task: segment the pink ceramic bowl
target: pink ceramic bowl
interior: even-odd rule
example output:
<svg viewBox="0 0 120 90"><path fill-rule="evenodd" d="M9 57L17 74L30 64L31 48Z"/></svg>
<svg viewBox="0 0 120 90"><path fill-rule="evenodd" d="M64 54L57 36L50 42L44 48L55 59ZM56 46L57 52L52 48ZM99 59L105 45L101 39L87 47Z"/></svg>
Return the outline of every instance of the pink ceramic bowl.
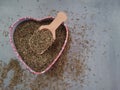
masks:
<svg viewBox="0 0 120 90"><path fill-rule="evenodd" d="M68 29L66 25L64 23L63 25L65 26L66 30L66 38L63 45L61 50L51 64L44 70L40 72L37 72L31 69L22 59L18 52L14 43L13 36L15 30L17 26L18 25L24 21L29 20L41 21L39 22L50 19L55 19L51 17L49 17L41 19L37 19L30 17L25 17L23 18L22 18L18 20L14 23L12 23L14 24L10 26L10 42L13 49L18 58L27 69L31 72L35 74L40 74L44 73L50 69L55 63L61 55L67 43L68 37Z"/></svg>

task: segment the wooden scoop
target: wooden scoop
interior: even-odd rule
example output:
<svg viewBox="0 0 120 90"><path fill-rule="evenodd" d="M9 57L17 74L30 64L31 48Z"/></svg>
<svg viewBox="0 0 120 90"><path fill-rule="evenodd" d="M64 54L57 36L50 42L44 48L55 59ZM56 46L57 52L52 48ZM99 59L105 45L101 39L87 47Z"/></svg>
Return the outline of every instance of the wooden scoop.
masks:
<svg viewBox="0 0 120 90"><path fill-rule="evenodd" d="M55 32L60 25L65 21L67 20L67 17L65 13L63 12L59 12L56 17L53 21L51 21L53 22L48 25L44 25L39 27L37 31L38 32L35 32L31 38L30 37L29 44L31 49L36 52L42 54L50 47L56 38L56 32ZM49 30L51 32L53 40L46 38L45 37L41 39L41 38L38 37L41 37L44 33L45 35L45 31L43 34L42 31L45 30ZM38 41L34 39L39 38L37 39L40 39ZM48 41L49 39L49 43ZM33 41L34 40L34 43Z"/></svg>

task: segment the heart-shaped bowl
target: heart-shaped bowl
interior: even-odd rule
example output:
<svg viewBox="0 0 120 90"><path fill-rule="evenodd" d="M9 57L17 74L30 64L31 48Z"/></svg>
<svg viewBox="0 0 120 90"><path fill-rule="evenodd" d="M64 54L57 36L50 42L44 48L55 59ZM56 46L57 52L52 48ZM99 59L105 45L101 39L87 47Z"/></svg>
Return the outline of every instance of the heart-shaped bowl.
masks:
<svg viewBox="0 0 120 90"><path fill-rule="evenodd" d="M33 70L30 66L25 63L18 51L15 44L14 39L14 33L16 29L17 26L23 22L29 20L33 20L39 22L41 22L47 20L53 20L54 18L53 17L49 17L41 19L38 19L30 17L23 17L25 18L21 18L16 21L16 22L11 25L9 29L10 29L10 35L9 33L10 42L14 52L15 52L16 56L17 56L18 60L20 60L25 67L31 72L35 74L40 74L44 73L50 69L55 63L61 55L63 51L64 50L67 43L68 37L68 28L64 23L62 24L64 27L66 31L65 30L66 34L65 39L61 49L59 52L48 66L43 70L39 72L40 71L37 71Z"/></svg>

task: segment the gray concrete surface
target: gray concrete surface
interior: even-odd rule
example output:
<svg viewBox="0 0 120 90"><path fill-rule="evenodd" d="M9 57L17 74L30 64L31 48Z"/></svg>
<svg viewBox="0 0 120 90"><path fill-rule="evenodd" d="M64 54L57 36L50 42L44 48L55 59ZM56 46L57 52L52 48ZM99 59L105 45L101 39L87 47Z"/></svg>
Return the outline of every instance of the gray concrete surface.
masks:
<svg viewBox="0 0 120 90"><path fill-rule="evenodd" d="M4 60L4 62L9 62L10 57L11 58L16 57L13 51L9 42L9 37L4 35L3 32L5 33L6 31L6 35L8 35L9 27L13 22L22 17L27 16L31 16L37 18L41 18L50 15L55 16L56 12L52 12L55 10L58 11L62 10L68 12L68 18L69 16L68 23L68 27L72 27L76 24L81 24L85 22L89 24L95 24L94 29L94 35L91 35L90 38L96 41L96 42L93 49L93 55L89 59L87 63L90 68L91 68L91 72L88 73L89 75L87 79L87 84L81 89L84 90L120 90L120 39L120 0L0 0L0 60ZM77 22L71 21L72 18L80 18L81 15L86 16L86 20L81 20ZM69 90L81 90L79 84L78 86L73 87ZM78 37L74 35L76 34L72 34L73 37ZM94 72L95 76L92 75Z"/></svg>

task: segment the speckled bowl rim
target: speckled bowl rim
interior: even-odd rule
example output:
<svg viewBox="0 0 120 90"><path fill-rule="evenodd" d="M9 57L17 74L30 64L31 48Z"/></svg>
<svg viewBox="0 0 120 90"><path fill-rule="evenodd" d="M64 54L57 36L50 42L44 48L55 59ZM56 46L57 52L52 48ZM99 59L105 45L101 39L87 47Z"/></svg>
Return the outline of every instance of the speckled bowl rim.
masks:
<svg viewBox="0 0 120 90"><path fill-rule="evenodd" d="M16 27L21 23L24 21L29 20L33 20L42 22L43 21L49 19L55 19L52 17L48 17L40 19L31 17L24 17L19 19L15 22L9 27L10 31L9 37L11 46L12 46L13 50L15 53L17 57L27 69L31 72L35 74L41 74L47 72L55 63L61 55L67 43L68 39L68 28L66 24L62 24L65 26L66 32L66 37L63 45L62 48L56 57L50 65L44 70L40 72L35 72L37 71L31 70L33 69L29 67L22 59L18 52L14 43L13 35Z"/></svg>

